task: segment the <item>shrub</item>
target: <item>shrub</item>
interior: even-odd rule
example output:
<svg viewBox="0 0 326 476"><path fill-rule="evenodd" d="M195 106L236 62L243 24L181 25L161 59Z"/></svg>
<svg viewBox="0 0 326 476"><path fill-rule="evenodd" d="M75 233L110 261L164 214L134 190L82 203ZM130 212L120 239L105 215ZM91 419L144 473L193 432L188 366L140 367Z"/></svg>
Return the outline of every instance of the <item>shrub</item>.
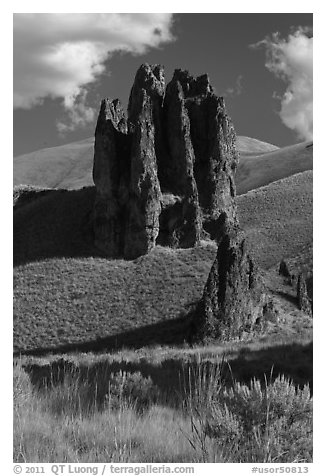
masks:
<svg viewBox="0 0 326 476"><path fill-rule="evenodd" d="M14 363L13 372L13 396L14 408L16 408L29 403L31 400L33 392L32 384L28 375L24 370L20 364L21 363Z"/></svg>
<svg viewBox="0 0 326 476"><path fill-rule="evenodd" d="M157 401L159 394L159 390L150 377L145 377L139 372L129 372L121 371L110 375L109 387L108 392L105 398L107 406L111 408L119 408L124 403L134 403L137 409L146 409Z"/></svg>
<svg viewBox="0 0 326 476"><path fill-rule="evenodd" d="M202 442L206 438L215 440L223 450L223 457L225 461L240 462L305 462L312 461L312 401L308 385L299 390L288 380L284 377L279 377L272 383L261 384L260 380L252 380L249 386L236 382L232 388L219 391L214 400L212 398L203 418L203 409L197 410L196 421L196 439L199 434Z"/></svg>

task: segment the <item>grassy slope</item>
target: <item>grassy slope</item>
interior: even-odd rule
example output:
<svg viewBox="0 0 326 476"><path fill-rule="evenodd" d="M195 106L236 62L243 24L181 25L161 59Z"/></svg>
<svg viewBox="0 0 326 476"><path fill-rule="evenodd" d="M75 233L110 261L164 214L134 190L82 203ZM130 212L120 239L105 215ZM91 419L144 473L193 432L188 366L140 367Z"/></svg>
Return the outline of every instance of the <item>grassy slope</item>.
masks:
<svg viewBox="0 0 326 476"><path fill-rule="evenodd" d="M313 147L311 142L306 142L294 145L260 155L242 155L236 176L237 194L240 195L249 191L276 181L307 170L312 170L313 166Z"/></svg>
<svg viewBox="0 0 326 476"><path fill-rule="evenodd" d="M84 186L93 185L92 175L93 157L93 150L94 138L89 138L81 141L56 147L44 149L27 154L22 155L14 158L13 169L14 185L25 184L39 185L43 187L76 189Z"/></svg>
<svg viewBox="0 0 326 476"><path fill-rule="evenodd" d="M179 339L176 334L183 324L178 320L195 299L199 299L214 255L214 249L207 250L205 248L196 250L182 250L175 252L165 249L156 249L151 255L132 262L95 258L57 259L28 264L15 270L15 329L14 333L16 348L58 346L71 342L92 342L91 347L105 337L118 335L142 327L147 329L135 335L125 335L122 342L143 345L148 344L151 337L172 343ZM163 326L164 321L175 319L171 326ZM115 346L115 337L109 341L111 346Z"/></svg>
<svg viewBox="0 0 326 476"><path fill-rule="evenodd" d="M94 188L75 191L53 191L16 210L14 219L15 283L15 348L22 350L61 346L69 343L91 342L90 346L102 345L101 338L110 337L110 346L114 345L117 334L124 333L122 339L125 344L136 343L142 345L158 338L165 343L177 341L184 331L183 315L200 296L215 254L215 244L207 243L196 249L174 251L158 247L153 253L135 261L109 260L97 257L85 224L85 214L90 213L94 196ZM239 213L249 241L258 262L266 268L275 264L283 257L297 255L302 247L307 246L312 241L312 172L306 172L238 197Z"/></svg>
<svg viewBox="0 0 326 476"><path fill-rule="evenodd" d="M279 148L276 146L256 139L243 136L237 136L236 144L239 152L241 156L257 155L278 150Z"/></svg>
<svg viewBox="0 0 326 476"><path fill-rule="evenodd" d="M31 184L44 187L76 189L86 186L93 185L92 177L93 155L93 137L85 140L57 147L45 149L20 156L14 158L14 185L25 184ZM273 145L251 138L240 136L236 139L241 158L236 179L237 183L238 194L245 192L279 179L305 170L312 169L312 148L305 149L306 143L280 149Z"/></svg>
<svg viewBox="0 0 326 476"><path fill-rule="evenodd" d="M268 268L282 259L298 255L304 247L312 244L313 209L313 171L306 171L270 184L237 197L237 201L239 212L240 222L245 231L249 243L252 248L252 252L261 266Z"/></svg>

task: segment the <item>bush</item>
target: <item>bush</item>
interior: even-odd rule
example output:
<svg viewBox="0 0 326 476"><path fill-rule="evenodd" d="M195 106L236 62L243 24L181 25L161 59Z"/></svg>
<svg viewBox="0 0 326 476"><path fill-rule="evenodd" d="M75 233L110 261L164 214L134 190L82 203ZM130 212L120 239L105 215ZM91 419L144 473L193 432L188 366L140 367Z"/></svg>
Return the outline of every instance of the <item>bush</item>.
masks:
<svg viewBox="0 0 326 476"><path fill-rule="evenodd" d="M105 398L107 406L115 409L120 408L123 403L134 404L138 410L143 409L147 409L152 404L156 403L159 395L159 390L157 386L153 384L151 377L145 377L139 372L130 373L132 372L119 371L121 372L110 375L109 388Z"/></svg>
<svg viewBox="0 0 326 476"><path fill-rule="evenodd" d="M279 377L272 383L261 384L260 380L252 380L249 386L236 382L232 388L218 393L215 400L213 399L202 422L201 432L206 436L215 440L224 450L224 458L233 462L305 462L312 461L312 401L308 385L301 389L296 389L292 383L284 377Z"/></svg>
<svg viewBox="0 0 326 476"><path fill-rule="evenodd" d="M24 370L19 363L15 363L13 369L13 396L14 408L16 408L29 403L31 400L33 392L32 384L28 375Z"/></svg>

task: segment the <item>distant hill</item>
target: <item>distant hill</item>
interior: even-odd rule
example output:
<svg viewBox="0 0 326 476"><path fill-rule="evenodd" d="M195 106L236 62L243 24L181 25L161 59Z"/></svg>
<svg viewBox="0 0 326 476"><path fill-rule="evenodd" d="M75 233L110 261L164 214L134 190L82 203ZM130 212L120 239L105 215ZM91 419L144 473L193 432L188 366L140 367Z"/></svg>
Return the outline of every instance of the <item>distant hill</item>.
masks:
<svg viewBox="0 0 326 476"><path fill-rule="evenodd" d="M93 185L92 175L94 138L93 137L84 140L56 147L39 150L31 153L18 156L14 158L13 169L14 185L24 184L35 185L43 187L58 188L77 189L86 186Z"/></svg>
<svg viewBox="0 0 326 476"><path fill-rule="evenodd" d="M74 189L93 185L92 175L93 159L93 150L94 138L89 138L82 141L76 142L61 146L44 149L20 156L14 158L14 185L29 184L44 187ZM251 138L240 136L236 139L241 158L236 177L237 193L241 194L247 191L302 171L312 169L312 147L307 143L300 144L280 149L273 145Z"/></svg>
<svg viewBox="0 0 326 476"><path fill-rule="evenodd" d="M261 154L277 150L280 148L269 143L265 142L252 138L244 136L237 136L236 142L237 148L241 156L251 155L255 156Z"/></svg>
<svg viewBox="0 0 326 476"><path fill-rule="evenodd" d="M276 181L304 171L313 169L313 146L312 142L304 142L272 151L259 155L249 155L251 154L242 155L236 174L237 194L241 195L249 191Z"/></svg>

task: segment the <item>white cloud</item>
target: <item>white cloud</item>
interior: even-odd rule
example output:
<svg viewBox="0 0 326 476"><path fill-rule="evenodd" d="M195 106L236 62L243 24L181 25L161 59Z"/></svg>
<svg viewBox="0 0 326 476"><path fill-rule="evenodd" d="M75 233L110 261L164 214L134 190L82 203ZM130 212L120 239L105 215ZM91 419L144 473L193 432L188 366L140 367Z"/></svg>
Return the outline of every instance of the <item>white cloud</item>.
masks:
<svg viewBox="0 0 326 476"><path fill-rule="evenodd" d="M94 121L95 116L96 112L95 109L86 105L86 101L87 91L83 90L79 95L75 97L65 98L64 105L65 106L67 119L65 121L61 120L56 121L56 126L58 131L60 135L64 136L68 132L74 131L76 129L85 127L89 123Z"/></svg>
<svg viewBox="0 0 326 476"><path fill-rule="evenodd" d="M236 80L235 85L232 87L227 88L224 95L226 96L230 96L232 97L237 96L241 94L243 90L243 86L242 82L243 80L243 76L241 75L239 75Z"/></svg>
<svg viewBox="0 0 326 476"><path fill-rule="evenodd" d="M68 131L93 119L93 113L90 107L85 105L87 86L96 81L105 70L104 63L113 52L119 51L142 54L150 47L157 47L173 39L171 32L172 14L145 14L49 13L16 13L14 17L14 107L28 109L43 102L46 97L61 98L70 120L68 126L60 122L58 126L61 132Z"/></svg>
<svg viewBox="0 0 326 476"><path fill-rule="evenodd" d="M281 99L281 104L280 117L285 125L296 132L301 139L307 140L311 140L313 136L313 40L310 30L306 28L300 28L289 35L286 39L282 39L279 34L274 34L271 38L267 38L252 47L263 46L266 48L266 61L265 65L267 69L283 80L287 85L286 89Z"/></svg>

